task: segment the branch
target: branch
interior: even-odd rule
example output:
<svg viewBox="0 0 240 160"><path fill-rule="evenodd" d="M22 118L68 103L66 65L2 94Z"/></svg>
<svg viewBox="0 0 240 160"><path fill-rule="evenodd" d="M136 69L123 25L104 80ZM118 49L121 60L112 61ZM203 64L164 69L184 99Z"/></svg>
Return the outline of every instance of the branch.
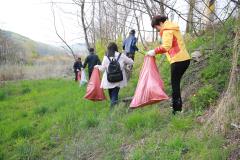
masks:
<svg viewBox="0 0 240 160"><path fill-rule="evenodd" d="M73 51L69 45L67 43L60 35L57 30L56 23L56 19L55 15L54 6L53 8L54 3L52 3L51 8L54 20L54 25L55 31L57 35L61 40L67 47L71 52L71 53L75 60L76 60L76 57Z"/></svg>
<svg viewBox="0 0 240 160"><path fill-rule="evenodd" d="M216 16L216 18L221 22L222 26L224 24L221 19L217 16L215 12L212 13ZM207 6L209 10L210 8L206 3L204 0L201 1L206 5L204 6ZM195 10L196 10L196 9L195 8Z"/></svg>
<svg viewBox="0 0 240 160"><path fill-rule="evenodd" d="M173 11L181 18L185 21L189 23L190 23L187 19L182 16L182 13L173 8L168 5L166 5L166 4L162 2L157 0L152 0L158 3L159 4L161 4Z"/></svg>
<svg viewBox="0 0 240 160"><path fill-rule="evenodd" d="M194 10L207 19L211 22L213 21L207 16L200 11L194 7L193 6ZM187 0L184 1L186 2L191 6L193 5L187 1Z"/></svg>
<svg viewBox="0 0 240 160"><path fill-rule="evenodd" d="M240 2L235 0L230 0L233 2L237 4L238 5L240 5Z"/></svg>

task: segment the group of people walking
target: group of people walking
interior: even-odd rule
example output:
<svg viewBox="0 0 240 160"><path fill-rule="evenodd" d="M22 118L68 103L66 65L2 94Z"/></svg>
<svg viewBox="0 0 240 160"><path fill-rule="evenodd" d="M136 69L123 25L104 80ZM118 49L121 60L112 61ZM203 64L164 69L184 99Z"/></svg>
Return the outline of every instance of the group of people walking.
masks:
<svg viewBox="0 0 240 160"><path fill-rule="evenodd" d="M100 65L101 63L101 62L98 56L94 51L94 48L90 48L89 50L89 54L86 58L84 62L84 63L83 65L80 56L75 62L73 66L74 71L75 75L75 81L78 81L78 74L81 70L86 68L87 65L88 67L88 75L90 80L90 78L95 65Z"/></svg>
<svg viewBox="0 0 240 160"><path fill-rule="evenodd" d="M95 53L93 48L88 49L90 53L87 57L83 65L82 66L81 59L78 59L74 64L74 70L76 77L78 72L83 68L84 68L88 65L89 80L94 68L98 68L100 71L104 72L101 83L101 88L108 89L109 95L111 102L111 106L117 105L118 99L118 95L121 88L127 86L127 80L125 68L126 65L133 66L134 63L135 53L138 49L136 45L137 43L137 39L135 36L135 30L131 30L127 39L124 40L123 45L124 54L119 53L116 43L112 42L108 44L106 53L101 64L99 57ZM146 54L148 56L155 56L158 54L165 54L170 63L171 67L171 74L172 96L172 106L173 110L172 113L174 114L178 111L182 111L182 101L180 89L180 85L181 79L183 75L188 67L190 63L190 57L187 51L178 25L168 20L166 16L157 15L152 18L152 27L156 29L159 33L161 40L161 44L156 48L152 50L147 51ZM116 74L115 77L110 74L111 67L115 67L113 70L117 71L118 69L121 70L121 74Z"/></svg>

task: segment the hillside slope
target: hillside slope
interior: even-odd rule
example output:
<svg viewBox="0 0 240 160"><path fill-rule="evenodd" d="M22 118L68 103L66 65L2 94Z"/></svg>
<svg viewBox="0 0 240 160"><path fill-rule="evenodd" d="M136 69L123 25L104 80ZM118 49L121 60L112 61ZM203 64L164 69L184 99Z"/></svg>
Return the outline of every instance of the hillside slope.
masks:
<svg viewBox="0 0 240 160"><path fill-rule="evenodd" d="M134 110L129 110L127 103L121 103L112 110L109 109L109 101L97 102L91 102L84 99L85 87L80 87L72 81L60 79L54 79L30 81L23 81L15 83L8 83L0 87L0 159L100 159L107 159L112 160L123 159L136 160L143 159L150 160L154 159L165 160L223 160L238 156L240 141L239 129L230 124L239 125L240 90L236 90L240 86L239 79L236 82L236 89L230 101L234 99L237 107L230 106L228 112L224 112L223 116L229 118L221 120L224 124L218 128L217 118L210 122L211 125L206 125L218 108L220 101L228 87L234 49L234 38L237 32L236 28L237 24L231 21L224 27L217 29L215 34L210 30L200 37L191 37L187 40L187 46L190 51L201 48L204 56L200 62L192 62L183 79L182 87L184 103L184 113L173 116L171 113L170 105L168 101ZM133 95L138 81L139 74L143 60L142 54L137 54L133 75L128 86L120 91L120 98L122 99ZM165 90L170 95L169 65L166 60L159 67L163 79L165 84ZM237 56L238 67L240 65L240 61ZM159 63L161 58L160 56L156 58ZM220 128L224 126L224 131Z"/></svg>
<svg viewBox="0 0 240 160"><path fill-rule="evenodd" d="M59 54L63 54L64 52L62 49L46 44L39 42L34 41L26 37L16 33L9 31L1 30L0 28L0 41L1 49L3 49L7 47L10 49L10 48L14 48L17 50L21 50L27 54L31 55L29 56L36 55L50 55Z"/></svg>

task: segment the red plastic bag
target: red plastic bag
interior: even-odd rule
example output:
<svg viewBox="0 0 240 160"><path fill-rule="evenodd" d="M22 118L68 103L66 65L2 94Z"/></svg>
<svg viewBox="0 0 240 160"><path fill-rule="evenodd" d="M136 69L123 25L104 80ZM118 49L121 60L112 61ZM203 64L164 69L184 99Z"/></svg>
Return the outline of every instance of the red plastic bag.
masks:
<svg viewBox="0 0 240 160"><path fill-rule="evenodd" d="M144 57L144 62L141 70L139 79L137 87L132 101L130 105L130 108L133 108L142 107L146 105L153 104L163 100L165 100L169 98L165 93L163 90L163 82L160 76L157 66L155 62L155 57L147 56Z"/></svg>
<svg viewBox="0 0 240 160"><path fill-rule="evenodd" d="M77 76L77 81L80 81L81 79L81 71L78 71Z"/></svg>
<svg viewBox="0 0 240 160"><path fill-rule="evenodd" d="M98 69L94 68L94 69L92 73L91 77L87 86L87 91L85 92L87 92L85 96L83 97L89 100L96 101L101 101L106 99L103 89L101 88L100 87L101 82L100 77L100 73Z"/></svg>

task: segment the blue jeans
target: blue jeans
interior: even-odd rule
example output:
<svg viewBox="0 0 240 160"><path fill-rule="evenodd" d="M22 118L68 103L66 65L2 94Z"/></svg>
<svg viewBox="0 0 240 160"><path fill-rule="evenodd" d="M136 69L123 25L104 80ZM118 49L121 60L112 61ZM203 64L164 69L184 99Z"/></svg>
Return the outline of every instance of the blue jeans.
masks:
<svg viewBox="0 0 240 160"><path fill-rule="evenodd" d="M109 89L108 90L111 103L111 107L112 107L118 103L118 95L120 88L121 87L117 87Z"/></svg>

